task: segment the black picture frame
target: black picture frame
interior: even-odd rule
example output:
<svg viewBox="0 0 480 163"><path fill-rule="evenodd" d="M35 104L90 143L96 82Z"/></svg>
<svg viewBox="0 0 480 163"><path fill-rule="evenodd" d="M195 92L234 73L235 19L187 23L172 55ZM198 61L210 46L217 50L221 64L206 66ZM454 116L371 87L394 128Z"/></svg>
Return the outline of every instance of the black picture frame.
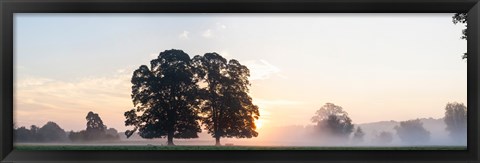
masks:
<svg viewBox="0 0 480 163"><path fill-rule="evenodd" d="M478 99L480 91L479 83L479 43L480 5L478 0L337 0L214 0L0 0L1 22L0 47L1 51L0 60L0 104L1 108L0 133L0 161L5 162L98 162L236 162L372 162L403 162L407 161L416 162L479 162L479 139L478 132L480 115L478 111L480 109ZM14 73L13 64L13 13L458 13L460 12L468 12L468 33L467 48L468 58L467 62L468 112L468 145L467 150L455 151L431 151L427 150L413 151L292 151L19 151L13 149L13 77Z"/></svg>

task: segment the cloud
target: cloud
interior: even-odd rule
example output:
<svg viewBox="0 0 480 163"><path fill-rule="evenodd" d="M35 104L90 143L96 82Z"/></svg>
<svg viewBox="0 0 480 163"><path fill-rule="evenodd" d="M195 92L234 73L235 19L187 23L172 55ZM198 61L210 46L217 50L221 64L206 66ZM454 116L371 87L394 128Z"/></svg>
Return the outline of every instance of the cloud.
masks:
<svg viewBox="0 0 480 163"><path fill-rule="evenodd" d="M203 32L202 36L206 38L210 38L213 37L213 33L211 29L207 29L207 30Z"/></svg>
<svg viewBox="0 0 480 163"><path fill-rule="evenodd" d="M187 31L183 31L179 36L180 39L189 39L189 32Z"/></svg>
<svg viewBox="0 0 480 163"><path fill-rule="evenodd" d="M217 29L225 29L228 27L225 25L220 23L216 23Z"/></svg>
<svg viewBox="0 0 480 163"><path fill-rule="evenodd" d="M66 81L40 77L30 76L18 79L15 83L15 94L14 98L15 102L15 121L20 123L19 126L42 125L47 121L53 121L61 124L64 129L69 130L73 129L75 130L84 129L84 116L89 111L93 111L99 113L108 126L117 128L122 127L123 117L123 112L133 107L130 96L131 90L131 85L130 80L133 69L129 68L122 68L112 72L112 75L103 77L89 77L83 78L73 81Z"/></svg>
<svg viewBox="0 0 480 163"><path fill-rule="evenodd" d="M268 61L262 59L260 60L247 61L245 64L250 70L250 80L263 80L268 79L274 75L281 78L285 79L288 78L279 72L281 72L279 68L269 63Z"/></svg>

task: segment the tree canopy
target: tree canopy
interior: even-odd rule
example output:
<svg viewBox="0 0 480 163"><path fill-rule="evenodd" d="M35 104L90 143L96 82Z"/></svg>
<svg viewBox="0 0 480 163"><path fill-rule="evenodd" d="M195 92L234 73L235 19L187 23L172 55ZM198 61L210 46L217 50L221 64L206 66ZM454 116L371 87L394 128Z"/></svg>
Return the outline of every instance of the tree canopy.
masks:
<svg viewBox="0 0 480 163"><path fill-rule="evenodd" d="M65 131L57 124L54 122L49 121L45 125L40 128L35 125L31 125L30 129L28 129L23 126L14 130L14 140L17 142L63 142L68 141L67 135Z"/></svg>
<svg viewBox="0 0 480 163"><path fill-rule="evenodd" d="M411 144L423 144L429 141L430 139L430 132L426 130L423 126L423 123L418 119L414 120L409 120L400 122L400 125L395 127L394 129L396 130L397 134L402 141Z"/></svg>
<svg viewBox="0 0 480 163"><path fill-rule="evenodd" d="M86 130L82 130L78 132L70 131L68 137L71 141L75 142L82 141L90 141L109 140L116 140L120 138L118 134L116 129L111 128L107 129L107 127L103 122L99 115L98 114L91 111L90 110L85 118L87 121L86 126Z"/></svg>
<svg viewBox="0 0 480 163"><path fill-rule="evenodd" d="M126 118L125 126L134 126L134 130L127 130L125 133L128 138L137 130L142 138L158 138L167 137L168 141L168 145L173 145L173 138L198 138L197 133L201 131L199 123L198 108L200 100L197 99L199 89L197 83L197 79L194 77L195 71L190 58L187 54L180 50L171 49L160 53L158 57L150 62L150 67L143 65L133 72L131 81L132 85L132 100L135 107L124 114Z"/></svg>
<svg viewBox="0 0 480 163"><path fill-rule="evenodd" d="M461 39L467 40L467 13L455 13L453 17L452 15L452 22L455 24L465 24L465 29L462 30L462 34ZM463 59L467 59L468 55L469 54L465 53L464 54L462 57Z"/></svg>
<svg viewBox="0 0 480 163"><path fill-rule="evenodd" d="M316 126L320 132L340 138L346 138L350 135L353 130L354 126L351 119L349 118L348 113L343 110L343 108L332 103L327 103L316 111L315 115L311 119L312 123L316 123Z"/></svg>
<svg viewBox="0 0 480 163"><path fill-rule="evenodd" d="M256 127L254 122L259 116L258 106L254 105L251 98L248 93L250 84L248 78L250 75L249 69L234 59L228 61L220 55L216 53L207 53L203 56L196 56L193 58L197 71L198 76L207 86L201 90L202 94L202 103L201 107L202 119L202 123L206 126L206 130L216 139L216 145L220 145L220 138L225 137L248 138L255 137L259 134L255 131Z"/></svg>
<svg viewBox="0 0 480 163"><path fill-rule="evenodd" d="M454 103L447 103L446 107L445 108L445 114L444 121L447 126L446 129L450 134L450 136L456 140L466 142L467 128L467 107L462 103L452 102Z"/></svg>

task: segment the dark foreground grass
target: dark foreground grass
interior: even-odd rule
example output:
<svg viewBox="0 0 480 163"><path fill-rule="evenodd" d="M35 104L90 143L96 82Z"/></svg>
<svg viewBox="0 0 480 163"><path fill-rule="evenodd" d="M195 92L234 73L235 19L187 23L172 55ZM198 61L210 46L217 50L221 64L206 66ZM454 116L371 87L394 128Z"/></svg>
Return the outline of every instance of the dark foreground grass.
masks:
<svg viewBox="0 0 480 163"><path fill-rule="evenodd" d="M139 145L123 146L118 145L116 146L93 146L71 145L18 145L14 147L17 150L464 150L468 149L464 146L426 146L404 147L300 147L278 146L149 146L145 145L143 146Z"/></svg>

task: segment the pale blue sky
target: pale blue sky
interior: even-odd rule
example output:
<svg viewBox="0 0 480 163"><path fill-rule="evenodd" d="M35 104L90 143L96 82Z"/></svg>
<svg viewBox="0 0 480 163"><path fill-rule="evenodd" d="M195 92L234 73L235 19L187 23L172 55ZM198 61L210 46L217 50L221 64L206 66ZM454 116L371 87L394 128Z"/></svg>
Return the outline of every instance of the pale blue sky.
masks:
<svg viewBox="0 0 480 163"><path fill-rule="evenodd" d="M18 125L42 125L51 119L70 131L84 128L84 117L88 111L98 112L108 126L125 130L123 113L132 107L129 81L133 70L143 64L148 64L159 52L169 49L182 49L192 57L209 52L217 52L229 59L236 59L250 68L252 85L251 92L254 102L260 106L263 126L308 125L311 115L328 101L344 107L355 123L360 123L384 120L404 120L414 118L431 117L438 118L443 116L445 103L456 101L466 103L466 61L460 58L466 50L466 40L460 40L462 25L454 25L451 21L452 14L225 14L28 14L14 14L14 51L16 71L15 118Z"/></svg>

